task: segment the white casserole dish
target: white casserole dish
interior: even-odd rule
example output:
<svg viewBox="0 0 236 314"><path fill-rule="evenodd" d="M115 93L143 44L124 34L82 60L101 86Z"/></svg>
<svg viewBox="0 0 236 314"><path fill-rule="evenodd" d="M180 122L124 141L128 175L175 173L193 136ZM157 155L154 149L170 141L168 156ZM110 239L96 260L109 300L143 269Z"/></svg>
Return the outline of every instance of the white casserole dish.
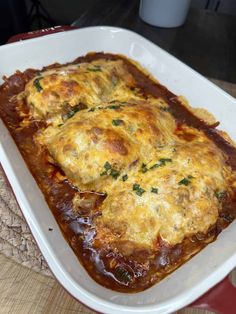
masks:
<svg viewBox="0 0 236 314"><path fill-rule="evenodd" d="M146 291L134 294L123 294L106 289L96 283L86 272L63 237L58 226L39 189L23 160L9 133L0 120L0 160L15 194L19 204L33 234L50 268L59 281L71 295L94 310L105 313L169 313L179 309L192 302L225 277L236 265L236 221L221 233L216 241L209 245L189 261L159 283ZM214 114L221 122L221 127L236 141L235 123L236 111L236 100L181 62L138 34L123 29L110 27L90 27L46 36L21 42L0 46L0 76L13 74L17 69L38 68L56 62L64 63L72 60L91 51L101 51L123 54L139 62L148 70L164 85L174 93L184 95L189 101L192 106L205 108ZM54 229L49 232L49 227Z"/></svg>

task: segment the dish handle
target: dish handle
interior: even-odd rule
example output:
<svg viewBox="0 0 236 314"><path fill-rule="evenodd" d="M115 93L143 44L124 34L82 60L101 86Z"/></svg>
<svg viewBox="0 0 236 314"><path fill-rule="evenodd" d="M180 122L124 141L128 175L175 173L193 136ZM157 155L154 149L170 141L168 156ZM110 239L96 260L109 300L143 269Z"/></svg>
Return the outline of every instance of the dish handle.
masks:
<svg viewBox="0 0 236 314"><path fill-rule="evenodd" d="M236 312L236 289L230 281L229 276L226 277L226 278L219 283L198 299L190 305L190 307L212 311L216 313L223 314L235 314Z"/></svg>
<svg viewBox="0 0 236 314"><path fill-rule="evenodd" d="M24 33L17 34L9 38L10 39L6 42L9 43L11 43L19 41L24 40L30 39L47 35L55 33L67 31L75 29L79 28L78 27L67 25L58 25L60 26L55 26L48 28L32 31Z"/></svg>
<svg viewBox="0 0 236 314"><path fill-rule="evenodd" d="M190 307L194 308L203 309L215 312L221 314L236 314L235 298L236 300L236 287L234 287L230 281L228 275L223 281L218 284L201 297L191 304ZM78 28L73 26L67 25L63 25L59 26L56 26L48 28L15 35L10 38L7 43L12 43L18 41L25 40L46 35L75 29Z"/></svg>

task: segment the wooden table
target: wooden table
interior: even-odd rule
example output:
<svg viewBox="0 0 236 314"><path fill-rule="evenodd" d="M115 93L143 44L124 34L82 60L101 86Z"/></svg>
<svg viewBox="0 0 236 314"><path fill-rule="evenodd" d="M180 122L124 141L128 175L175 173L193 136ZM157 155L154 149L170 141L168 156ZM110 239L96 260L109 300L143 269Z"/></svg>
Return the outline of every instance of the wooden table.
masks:
<svg viewBox="0 0 236 314"><path fill-rule="evenodd" d="M0 253L0 314L31 314L35 313L56 314L62 313L69 314L81 313L85 314L88 313L90 314L95 313L78 302L69 295L54 278L44 276L18 264L17 264ZM236 84L232 84L216 80L212 80L235 97L236 97ZM209 313L211 312L195 309L184 309L177 312L179 314L200 314ZM234 283L236 283L236 270L232 274Z"/></svg>

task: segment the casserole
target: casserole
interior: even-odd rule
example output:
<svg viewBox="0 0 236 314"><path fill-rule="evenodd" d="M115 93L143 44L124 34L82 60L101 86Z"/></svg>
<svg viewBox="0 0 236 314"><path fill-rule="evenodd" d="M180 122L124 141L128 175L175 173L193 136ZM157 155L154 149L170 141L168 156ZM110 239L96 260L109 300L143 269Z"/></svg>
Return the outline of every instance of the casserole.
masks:
<svg viewBox="0 0 236 314"><path fill-rule="evenodd" d="M81 40L86 38L90 38L91 34L96 34L99 41L100 45L91 46L91 43L88 44L88 50L83 50L84 48L80 50L76 49L76 54L71 58L63 59L64 56L58 56L56 61L53 52L53 44L57 43L58 46L60 44L56 41L58 34L51 37L52 46L48 51L48 57L47 61L42 55L41 59L44 60L42 64L34 64L34 67L39 67L43 65L51 63L55 61L64 62L74 58L79 54L83 54L91 50L99 50L110 51L118 53L122 53L138 61L142 64L165 85L166 85L173 91L178 94L185 94L191 103L197 105L198 100L202 107L204 100L210 104L210 100L215 101L214 105L216 105L216 111L206 106L205 107L215 114L218 119L220 113L219 110L217 115L217 107L220 110L220 102L216 101L223 101L226 108L228 104L228 111L233 102L232 98L221 92L218 89L190 70L185 66L174 59L152 44L133 33L117 29L101 28L91 28L78 31L75 31L68 33L63 38L66 45L71 41L73 42L73 32ZM188 280L180 286L175 284L177 282L181 282L181 272L183 275L186 270L190 271L194 264L192 266L191 261L183 266L165 280L156 286L148 290L137 295L124 296L117 294L111 293L105 289L102 291L102 295L100 294L100 303L101 301L101 295L104 298L112 297L113 304L104 303L102 308L95 308L105 312L115 311L115 309L120 312L123 311L136 311L147 312L155 309L155 311L171 311L178 308L191 301L191 296L193 298L198 296L193 288L189 290L196 293L194 295L184 294L184 289L195 282L197 287L205 281L199 281L204 274L204 269L198 269L193 275L189 274ZM61 248L63 242L53 220L50 220L51 225L54 223L53 230L53 235L50 234L47 229L49 226L49 219L46 223L45 216L47 210L45 207L37 210L37 206L43 206L43 197L39 198L40 203L36 202L36 204L32 198L34 192L38 192L37 188L30 177L28 178L28 174L27 169L22 168L17 170L18 177L14 176L9 167L9 162L12 163L13 169L21 164L13 161L14 157L10 152L9 149L16 149L12 146L9 147L10 143L7 138L7 131L1 132L3 139L2 143L4 150L0 156L6 156L6 149L10 155L8 159L3 158L2 163L9 178L11 183L16 179L23 185L19 186L15 181L15 193L22 208L22 205L27 206L34 203L34 214L32 214L32 209L27 208L28 214L26 211L26 219L29 220L29 224L32 228L36 227L36 229L31 231L37 234L36 239L43 253L46 254L46 258L50 266L52 266L54 259L48 260L47 257L47 253L54 254L50 256L54 258L57 256L58 259L57 266L60 265L59 261L63 262L63 255L65 260L67 253L71 254L68 247L63 247L69 251L60 252L59 246ZM228 242L228 250L229 255L227 255L227 245L224 246L224 251L220 257L218 256L216 260L209 260L209 266L205 270L209 277L213 276L213 277L216 281L221 279L226 273L226 271L218 275L217 279L212 275L215 273L212 269L212 265L218 265L218 268L225 269L220 263L223 254L231 266L226 270L228 271L234 266L231 259L235 248ZM70 273L75 279L76 275L76 270L71 268L73 265L73 258L68 259L70 265L65 265L61 268L62 272L57 274L59 278L63 273L63 271L67 270L67 276L70 269ZM191 91L193 95L187 93L186 86L191 89L188 82L189 77L195 86L199 86L203 94L202 98L196 95L194 87ZM94 294L100 292L100 289L94 284L93 284L87 279L89 284L86 288L90 292L92 288ZM31 66L26 63L25 66L15 65L15 67L9 72L3 70L2 73L7 74L13 73L15 69L23 69ZM127 45L128 49L120 44L119 47L112 46L113 40L117 41L119 37L122 37L122 43ZM205 250L204 250L194 258L196 264L198 261L204 264L203 258ZM54 249L59 249L56 252L51 246L51 250L47 250L50 243L50 238L57 239L61 242L59 243L54 242ZM231 225L219 238L216 242L219 243L223 239L231 229ZM79 298L81 301L85 301L82 291L83 287L82 284L87 284L83 280L79 290L81 294ZM226 119L219 119L228 126L230 125L230 116L226 115ZM105 43L101 40L104 33L110 34L108 37L110 41L107 39ZM28 199L24 198L25 194L19 195L23 190L20 191L21 188L25 190L23 191L29 193ZM25 45L27 48L27 43L20 47L19 52L22 51L22 58L24 54L25 56L24 47ZM166 287L169 294L167 297L164 292L163 294L162 284ZM224 129L233 137L233 132L230 132L230 128L223 126ZM213 243L207 251L211 251L214 252L215 243ZM140 304L144 305L138 309L132 306L136 301L136 305ZM31 51L36 45L34 39L32 42ZM49 238L45 242L45 237L46 233L49 233ZM3 60L6 55L10 55L10 49L7 53L3 54ZM210 98L218 92L217 99ZM128 306L116 306L117 302ZM166 78L174 80L171 82L165 82ZM72 290L73 286L70 286L70 292L74 292L73 295L75 295L75 291ZM68 282L64 281L64 285L68 288ZM41 239L45 245L40 246ZM25 184L22 182L29 182L29 186ZM182 302L179 297L182 292ZM80 276L85 275L81 270ZM62 51L64 47L60 47L59 51ZM85 295L90 298L89 292ZM185 85L185 90L180 88ZM171 285L172 289L168 288L168 285ZM178 295L178 298L174 298L174 295ZM39 217L34 219L35 214ZM86 304L91 305L87 300ZM169 87L172 83L173 88ZM157 303L159 304L152 305L152 303ZM21 181L21 180L27 178L27 180ZM157 70L161 70L160 74ZM55 267L51 270L55 271ZM169 302L165 302L168 298ZM42 43L40 38L39 43ZM181 89L178 92L178 87ZM61 253L60 257L57 255ZM101 35L100 39L98 35ZM37 47L35 51L37 51L38 45ZM13 176L11 178L11 172ZM42 222L39 225L38 222ZM99 300L95 298L98 302ZM35 190L31 188L35 188Z"/></svg>

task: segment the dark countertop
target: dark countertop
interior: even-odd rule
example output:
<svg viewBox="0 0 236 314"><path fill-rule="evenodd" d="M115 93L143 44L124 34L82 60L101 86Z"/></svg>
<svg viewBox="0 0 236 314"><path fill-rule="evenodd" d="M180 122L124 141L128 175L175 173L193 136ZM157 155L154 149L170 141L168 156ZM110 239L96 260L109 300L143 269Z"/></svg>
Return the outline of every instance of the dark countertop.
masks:
<svg viewBox="0 0 236 314"><path fill-rule="evenodd" d="M182 27L166 29L152 26L147 24L140 19L138 14L139 0L94 0L91 6L79 16L74 25L81 27L99 25L103 25L116 26L132 30L142 35L158 45L205 76L236 83L236 16L221 14L210 11L198 10L191 8L186 22Z"/></svg>

